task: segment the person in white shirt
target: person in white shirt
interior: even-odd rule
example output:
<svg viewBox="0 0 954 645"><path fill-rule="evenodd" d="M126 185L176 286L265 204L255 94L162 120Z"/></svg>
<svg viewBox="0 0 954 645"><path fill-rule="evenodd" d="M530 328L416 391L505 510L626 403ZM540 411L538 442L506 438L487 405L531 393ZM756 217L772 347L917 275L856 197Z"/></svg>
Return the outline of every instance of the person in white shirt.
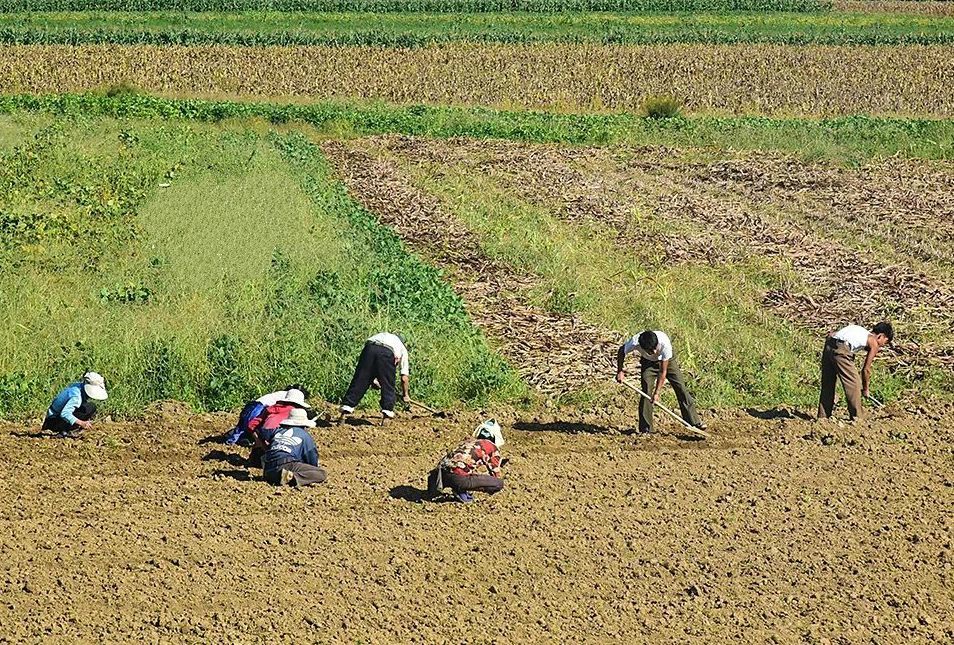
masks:
<svg viewBox="0 0 954 645"><path fill-rule="evenodd" d="M394 417L394 405L396 401L395 372L399 366L401 377L403 400L410 403L409 388L409 360L408 351L401 336L391 333L383 332L370 337L366 342L361 354L353 377L340 409L343 414L352 414L374 380L378 384L381 390L380 402L382 414L389 419Z"/></svg>
<svg viewBox="0 0 954 645"><path fill-rule="evenodd" d="M642 390L652 398L652 402L641 397L639 409L639 431L644 432L652 432L653 402L659 402L661 391L666 381L670 383L677 398L682 416L686 422L695 427L703 430L707 427L700 419L693 400L684 383L670 338L664 332L646 330L631 338L619 348L617 355L617 381L622 382L625 376L624 363L627 354L636 351L640 358L640 373Z"/></svg>
<svg viewBox="0 0 954 645"><path fill-rule="evenodd" d="M821 362L821 379L820 396L817 419L822 420L829 418L832 414L835 400L836 376L842 382L850 419L854 420L862 415L862 398L870 396L869 389L873 360L883 347L893 341L894 334L892 326L889 322L879 322L870 331L859 325L849 325L829 334L825 342ZM854 358L855 353L862 350L867 352L860 378Z"/></svg>

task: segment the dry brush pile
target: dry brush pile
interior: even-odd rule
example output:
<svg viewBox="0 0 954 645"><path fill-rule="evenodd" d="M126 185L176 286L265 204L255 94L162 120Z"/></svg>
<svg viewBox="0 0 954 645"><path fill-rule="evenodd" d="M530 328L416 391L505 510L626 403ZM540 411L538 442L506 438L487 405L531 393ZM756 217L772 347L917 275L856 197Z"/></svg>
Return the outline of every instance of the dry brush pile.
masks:
<svg viewBox="0 0 954 645"><path fill-rule="evenodd" d="M180 95L380 99L400 103L456 104L568 110L638 110L647 96L665 94L684 99L689 110L741 113L826 114L861 113L954 116L954 46L847 47L843 46L715 45L612 46L587 44L504 45L457 43L409 49L376 47L294 47L34 45L10 46L0 50L0 85L8 92L72 92L126 83L151 91Z"/></svg>

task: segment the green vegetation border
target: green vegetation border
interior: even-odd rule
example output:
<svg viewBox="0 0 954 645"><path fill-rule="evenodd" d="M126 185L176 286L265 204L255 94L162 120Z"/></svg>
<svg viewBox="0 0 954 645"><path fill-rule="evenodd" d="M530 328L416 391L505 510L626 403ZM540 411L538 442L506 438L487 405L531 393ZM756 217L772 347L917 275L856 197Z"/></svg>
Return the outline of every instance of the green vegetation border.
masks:
<svg viewBox="0 0 954 645"><path fill-rule="evenodd" d="M328 101L307 104L171 99L119 89L101 93L0 96L0 114L20 110L65 115L183 118L214 122L229 119L263 119L275 124L301 122L338 137L393 133L442 138L461 137L510 139L544 143L662 145L681 147L709 147L748 150L783 150L808 159L826 159L843 163L858 163L898 155L913 158L948 160L954 158L954 120L910 119L865 116L861 115L826 119L702 116L650 119L633 113L576 114L426 106L401 106Z"/></svg>

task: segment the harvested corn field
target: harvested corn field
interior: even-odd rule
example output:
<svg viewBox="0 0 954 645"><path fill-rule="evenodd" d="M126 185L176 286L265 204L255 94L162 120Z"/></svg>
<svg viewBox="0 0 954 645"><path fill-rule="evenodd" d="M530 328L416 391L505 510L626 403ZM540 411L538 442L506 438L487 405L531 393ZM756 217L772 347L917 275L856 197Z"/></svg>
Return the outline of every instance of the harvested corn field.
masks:
<svg viewBox="0 0 954 645"><path fill-rule="evenodd" d="M954 367L954 264L949 245L954 173L949 165L893 160L855 170L802 162L775 154L699 160L694 153L660 149L565 148L505 142L437 141L399 137L380 137L343 144L372 152L405 174L406 181L441 197L443 207L469 223L489 254L543 277L544 289L559 290L566 281L589 291L575 301L575 315L595 326L615 331L617 340L634 323L617 316L629 306L633 316L649 315L658 321L679 304L659 305L658 299L674 290L688 290L703 276L733 267L735 281L748 279L756 286L739 297L756 298L769 318L748 314L751 325L776 325L781 318L819 337L842 322L893 319L905 327L889 361L894 374L910 388L932 382L948 387ZM537 225L552 226L545 251L532 248L533 241L501 237L493 222L516 232L517 220L505 219L515 212L529 213ZM683 326L684 340L700 367L718 358L706 352L714 331L704 326L695 332ZM559 271L547 272L547 253L551 253L564 235L571 245L589 245L595 250L593 258L559 255ZM374 202L363 202L371 210L390 201L390 182L354 190L358 194L377 193ZM358 153L336 164L345 176L363 163ZM667 286L678 266L686 266L689 283ZM467 207L484 199L497 204L470 216ZM415 223L419 235L443 227L438 221ZM625 303L647 299L658 303L647 312ZM615 286L611 269L616 265L624 272ZM614 253L619 255L618 265L601 264ZM717 307L696 302L696 308Z"/></svg>
<svg viewBox="0 0 954 645"><path fill-rule="evenodd" d="M620 46L578 44L492 45L461 43L408 49L373 47L180 47L95 45L71 46L11 46L0 49L0 85L9 91L42 93L82 91L125 83L150 91L185 96L353 98L405 103L448 104L567 110L639 110L647 96L665 94L684 100L688 110L745 113L828 115L859 113L944 116L954 115L954 47L942 46L842 47L838 46L712 45Z"/></svg>

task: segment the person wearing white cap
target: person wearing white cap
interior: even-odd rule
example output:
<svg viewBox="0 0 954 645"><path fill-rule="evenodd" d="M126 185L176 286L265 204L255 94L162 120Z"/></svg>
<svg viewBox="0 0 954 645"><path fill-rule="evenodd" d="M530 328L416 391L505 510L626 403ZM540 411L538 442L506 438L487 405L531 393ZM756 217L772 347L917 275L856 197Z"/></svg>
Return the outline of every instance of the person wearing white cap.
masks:
<svg viewBox="0 0 954 645"><path fill-rule="evenodd" d="M63 438L77 438L83 430L88 430L91 426L90 421L96 413L95 401L102 401L108 398L104 378L96 372L86 372L80 381L69 384L58 393L48 409L42 427L42 431L50 431Z"/></svg>
<svg viewBox="0 0 954 645"><path fill-rule="evenodd" d="M270 444L274 433L280 425L294 410L301 409L307 418L312 409L306 401L305 393L301 390L293 388L281 394L277 402L267 407L247 423L247 431L251 438L253 447L248 459L250 465L257 467L264 452Z"/></svg>
<svg viewBox="0 0 954 645"><path fill-rule="evenodd" d="M376 383L381 390L380 401L382 415L387 418L395 417L393 410L396 401L395 376L396 369L400 371L403 399L406 403L410 403L409 388L409 356L404 340L400 335L386 332L382 332L368 338L362 351L351 382L340 408L342 415L352 414L372 383Z"/></svg>
<svg viewBox="0 0 954 645"><path fill-rule="evenodd" d="M493 494L502 490L504 483L502 477L500 449L505 443L500 425L493 418L484 422L474 431L473 436L448 453L430 473L428 479L428 492L431 497L438 495L446 487L452 488L455 499L463 503L468 503L474 500L471 492L475 491Z"/></svg>
<svg viewBox="0 0 954 645"><path fill-rule="evenodd" d="M323 483L327 477L326 471L319 465L317 449L313 440L306 428L315 427L315 422L308 418L307 411L296 407L281 423L279 427L272 436L270 444L262 459L265 481L278 485L291 485L299 487Z"/></svg>
<svg viewBox="0 0 954 645"><path fill-rule="evenodd" d="M274 405L286 398L288 391L295 390L302 392L304 401L309 395L305 387L297 383L289 385L283 389L263 395L253 401L248 402L241 411L236 425L225 434L224 441L227 445L251 445L254 441L254 436L249 430L249 424L266 410L265 409Z"/></svg>

